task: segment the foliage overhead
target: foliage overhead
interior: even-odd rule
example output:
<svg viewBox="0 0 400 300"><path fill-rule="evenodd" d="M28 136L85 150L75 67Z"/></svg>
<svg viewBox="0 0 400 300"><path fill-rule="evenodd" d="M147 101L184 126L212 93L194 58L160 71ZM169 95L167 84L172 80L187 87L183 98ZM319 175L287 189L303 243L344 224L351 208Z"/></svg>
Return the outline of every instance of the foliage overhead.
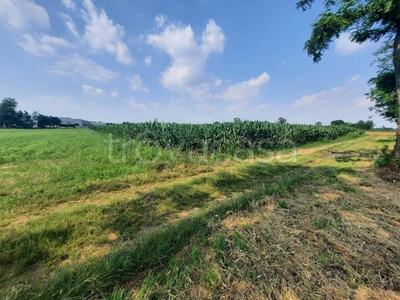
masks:
<svg viewBox="0 0 400 300"><path fill-rule="evenodd" d="M377 63L378 71L377 75L369 80L368 83L371 87L370 91L366 94L369 99L374 102L374 106L370 107L371 112L373 110L382 117L391 122L397 122L399 115L399 107L396 88L396 79L392 57L393 43L393 39L385 42L383 46L373 54L377 57L374 63Z"/></svg>
<svg viewBox="0 0 400 300"><path fill-rule="evenodd" d="M362 43L368 40L376 42L382 38L393 39L393 62L396 81L397 99L400 108L400 0L324 0L325 10L312 25L312 31L310 39L305 44L305 49L309 56L313 57L314 62L320 62L323 52L328 49L329 45L335 38L339 38L340 34L344 32L350 32L350 38L352 42ZM392 155L400 159L400 121L398 120L397 134L396 141ZM297 0L297 8L305 11L311 7L315 0Z"/></svg>
<svg viewBox="0 0 400 300"><path fill-rule="evenodd" d="M324 0L326 11L319 15L318 20L312 24L313 30L310 38L305 45L305 49L315 62L320 62L323 52L328 48L330 43L342 33L347 31L351 33L350 35L353 42L362 43L368 40L377 41L383 37L392 37L397 33L400 16L400 2L397 0L373 0L368 1L356 0L343 0L339 1L333 0ZM301 0L297 2L297 8L301 9L304 11L310 8L315 0Z"/></svg>

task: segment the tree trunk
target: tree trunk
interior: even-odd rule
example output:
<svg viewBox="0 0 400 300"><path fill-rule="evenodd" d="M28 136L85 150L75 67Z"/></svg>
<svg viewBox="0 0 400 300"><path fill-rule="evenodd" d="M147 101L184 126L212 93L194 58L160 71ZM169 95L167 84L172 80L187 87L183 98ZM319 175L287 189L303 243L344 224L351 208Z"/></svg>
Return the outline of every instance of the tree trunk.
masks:
<svg viewBox="0 0 400 300"><path fill-rule="evenodd" d="M396 142L395 146L393 150L393 153L396 158L400 158L400 23L398 24L397 25L397 31L394 43L394 47L393 58L395 72L396 78L396 87L397 91L399 115L396 136Z"/></svg>

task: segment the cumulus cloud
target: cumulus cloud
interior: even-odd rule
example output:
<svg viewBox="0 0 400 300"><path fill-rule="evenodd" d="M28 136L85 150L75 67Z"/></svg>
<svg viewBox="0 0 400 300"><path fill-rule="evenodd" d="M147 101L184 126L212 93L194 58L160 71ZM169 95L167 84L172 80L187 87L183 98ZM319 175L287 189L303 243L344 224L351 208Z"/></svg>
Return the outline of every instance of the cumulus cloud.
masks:
<svg viewBox="0 0 400 300"><path fill-rule="evenodd" d="M89 85L82 85L83 92L91 96L99 96L103 94L103 90L100 88L95 88Z"/></svg>
<svg viewBox="0 0 400 300"><path fill-rule="evenodd" d="M256 78L253 78L247 81L242 82L237 84L230 85L222 94L216 95L216 98L224 99L228 100L241 101L250 99L256 97L259 93L261 87L269 82L270 76L265 72Z"/></svg>
<svg viewBox="0 0 400 300"><path fill-rule="evenodd" d="M67 9L75 10L76 8L76 2L75 4L74 0L62 0L62 2Z"/></svg>
<svg viewBox="0 0 400 300"><path fill-rule="evenodd" d="M56 54L57 48L68 47L73 46L67 41L65 39L47 35L41 35L40 37L36 38L29 34L21 34L23 41L18 43L24 50L36 56L41 56L47 54Z"/></svg>
<svg viewBox="0 0 400 300"><path fill-rule="evenodd" d="M201 39L201 43L199 44L193 31L191 25L185 26L173 23L163 27L160 33L147 35L147 43L154 47L162 50L170 56L171 64L161 75L162 84L167 88L171 90L188 90L197 86L205 81L204 75L205 71L206 63L211 53L216 52L222 52L224 48L225 38L221 28L213 20L209 20Z"/></svg>
<svg viewBox="0 0 400 300"><path fill-rule="evenodd" d="M110 96L113 98L117 98L119 95L118 91L119 90L115 89L110 93Z"/></svg>
<svg viewBox="0 0 400 300"><path fill-rule="evenodd" d="M169 55L171 62L170 66L161 74L161 81L164 87L170 90L177 91L186 91L196 100L216 99L243 100L250 100L259 94L260 87L268 83L270 76L266 73L261 74L258 78L254 78L237 84L232 84L219 94L213 94L211 89L221 87L223 82L221 78L211 78L205 74L207 61L212 53L223 53L226 40L221 27L217 25L214 20L209 20L200 38L196 36L191 26L174 23L164 25L166 18L161 16L156 16L156 22L159 32L147 35L147 43L158 49L160 49Z"/></svg>
<svg viewBox="0 0 400 300"><path fill-rule="evenodd" d="M312 104L319 104L327 102L325 101L330 101L335 99L341 92L346 91L347 91L340 87L335 87L335 88L317 93L312 94L304 96L293 103L292 103L291 107L293 108L297 108L305 106Z"/></svg>
<svg viewBox="0 0 400 300"><path fill-rule="evenodd" d="M344 54L345 55L354 53L366 47L368 43L365 42L361 44L354 42L351 41L351 33L346 32L342 34L339 38L335 40L335 45L336 49L340 54Z"/></svg>
<svg viewBox="0 0 400 300"><path fill-rule="evenodd" d="M22 30L32 25L36 25L41 27L48 28L50 27L49 15L44 7L37 5L34 1L28 0L2 0L0 3L0 21L3 21L7 27L18 30Z"/></svg>
<svg viewBox="0 0 400 300"><path fill-rule="evenodd" d="M152 63L152 56L148 56L146 57L145 57L144 61L146 65L150 66Z"/></svg>
<svg viewBox="0 0 400 300"><path fill-rule="evenodd" d="M140 76L138 75L134 75L132 79L130 79L131 87L134 91L138 91L149 92L148 88L144 85Z"/></svg>
<svg viewBox="0 0 400 300"><path fill-rule="evenodd" d="M109 19L104 9L97 9L91 0L84 0L83 4L85 9L81 10L86 23L83 37L91 49L97 51L105 51L116 56L116 60L124 64L129 65L133 60L128 49L127 45L122 41L125 34L124 28L120 25L113 22L113 20Z"/></svg>
<svg viewBox="0 0 400 300"><path fill-rule="evenodd" d="M143 103L138 103L135 98L131 98L129 101L129 104L132 110L133 109L135 111L143 111L147 110L147 106Z"/></svg>
<svg viewBox="0 0 400 300"><path fill-rule="evenodd" d="M119 74L106 69L100 65L89 59L76 54L71 56L65 56L56 61L51 70L51 72L59 75L66 76L72 76L79 75L87 79L98 81L107 81L115 78L119 76Z"/></svg>
<svg viewBox="0 0 400 300"><path fill-rule="evenodd" d="M222 85L223 81L219 78L218 78L214 81L214 85L217 86L217 87Z"/></svg>
<svg viewBox="0 0 400 300"><path fill-rule="evenodd" d="M226 39L222 32L222 29L216 24L214 20L209 20L208 25L207 23L206 29L203 33L202 38L202 43L201 47L204 53L220 52L221 53L223 52Z"/></svg>
<svg viewBox="0 0 400 300"><path fill-rule="evenodd" d="M154 20L154 21L156 24L156 26L162 28L164 25L167 19L168 18L164 15L157 15Z"/></svg>

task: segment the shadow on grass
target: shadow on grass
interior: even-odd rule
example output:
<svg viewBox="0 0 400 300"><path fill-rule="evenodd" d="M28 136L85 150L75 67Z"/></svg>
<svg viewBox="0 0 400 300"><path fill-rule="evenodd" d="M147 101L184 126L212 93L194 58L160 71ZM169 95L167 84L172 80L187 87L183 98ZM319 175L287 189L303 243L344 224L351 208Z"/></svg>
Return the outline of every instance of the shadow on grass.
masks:
<svg viewBox="0 0 400 300"><path fill-rule="evenodd" d="M394 143L395 141L395 136L392 138L380 139L376 141L379 143Z"/></svg>
<svg viewBox="0 0 400 300"><path fill-rule="evenodd" d="M334 157L337 162L356 162L364 160L372 160L373 158L378 152L376 151L365 149L361 149L357 151L332 152L330 156Z"/></svg>
<svg viewBox="0 0 400 300"><path fill-rule="evenodd" d="M91 226L99 226L103 231L112 230L117 232L126 240L135 239L122 244L105 256L95 259L91 259L83 263L75 263L68 267L62 267L47 281L39 280L25 290L21 291L16 298L21 299L56 299L72 297L90 297L94 298L111 293L114 287L122 284L147 269L162 265L188 244L194 235L207 235L209 231L208 223L217 215L221 218L225 217L227 212L243 211L250 208L252 203L256 201L261 201L270 195L287 195L294 191L295 187L300 184L311 184L316 187L329 184L335 184L342 189L346 189L347 185L337 176L341 173L354 173L352 168L322 167L313 167L301 165L272 165L260 163L241 166L237 173L221 172L214 175L194 179L185 184L176 184L145 193L127 203L117 203L101 209L101 217L96 221L90 222ZM187 217L146 234L138 234L142 225L157 225L164 220L165 215L160 215L157 209L162 204L170 205L168 214L193 207L203 207L219 195L224 194L230 195L236 191L245 191L229 200L217 202L210 208L196 215ZM48 237L49 240L61 238L64 244L75 235L69 231L65 235ZM31 243L33 248L42 245L34 240L29 240L27 244ZM18 265L22 257L7 261ZM39 257L31 263L43 261L43 257ZM2 240L1 244L7 244L11 240ZM8 250L13 251L22 250L18 248ZM0 264L5 263L2 258ZM70 224L73 229L75 224Z"/></svg>

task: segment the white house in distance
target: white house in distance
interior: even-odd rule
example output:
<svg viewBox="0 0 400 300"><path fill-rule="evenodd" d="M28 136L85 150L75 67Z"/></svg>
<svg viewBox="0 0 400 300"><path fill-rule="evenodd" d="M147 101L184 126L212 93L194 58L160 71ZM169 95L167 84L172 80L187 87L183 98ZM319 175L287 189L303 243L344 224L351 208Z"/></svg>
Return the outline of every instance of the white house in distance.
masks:
<svg viewBox="0 0 400 300"><path fill-rule="evenodd" d="M64 125L74 125L77 127L86 128L92 126L96 126L105 125L107 124L99 121L89 121L81 119L77 119L68 117L57 117L61 120L61 124Z"/></svg>

